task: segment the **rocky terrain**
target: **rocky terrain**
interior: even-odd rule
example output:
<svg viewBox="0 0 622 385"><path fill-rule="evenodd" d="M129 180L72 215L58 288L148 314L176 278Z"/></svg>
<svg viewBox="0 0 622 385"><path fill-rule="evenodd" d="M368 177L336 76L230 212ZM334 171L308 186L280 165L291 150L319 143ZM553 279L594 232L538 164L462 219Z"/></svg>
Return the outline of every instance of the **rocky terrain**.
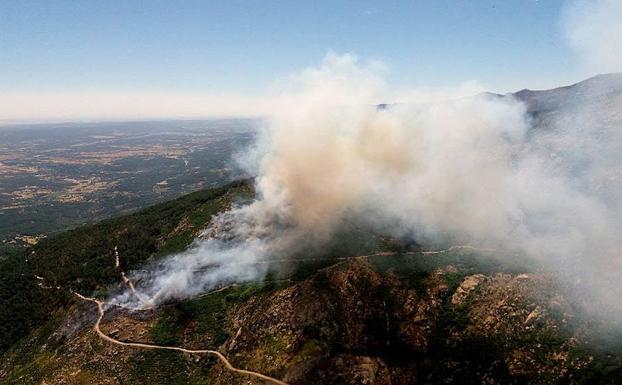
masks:
<svg viewBox="0 0 622 385"><path fill-rule="evenodd" d="M574 280L558 281L551 271L493 250L450 244L439 250L423 250L416 242L397 239L346 223L329 248L273 262L265 279L225 286L191 299L142 310L107 307L100 323L97 303L76 296L75 292L102 301L123 287L123 272L143 268L165 255L186 249L197 236L211 236L204 231L215 215L255 196L251 181L240 181L215 189L201 191L127 215L41 239L23 251L0 261L0 384L262 384L267 382L252 375L234 371L214 354L156 349L160 347L218 351L232 365L294 385L345 384L388 385L457 383L462 384L616 384L622 382L622 328L618 319L591 312L590 299ZM594 141L608 137L622 121L615 104L622 94L622 81L619 74L592 78L582 83L550 91L521 91L511 96L523 100L542 146L548 146L547 130L581 130L584 116L601 116L602 126L590 124ZM606 189L607 174L602 181L603 193L617 200L618 190ZM590 143L571 143L563 148L570 153ZM551 154L551 164L565 153Z"/></svg>
<svg viewBox="0 0 622 385"><path fill-rule="evenodd" d="M103 320L102 331L118 340L182 346L195 349L219 349L235 366L264 373L292 384L380 384L451 383L496 384L519 383L547 384L566 383L614 383L621 372L617 356L613 366L602 369L598 349L592 351L588 341L589 323L583 319L554 281L542 273L492 272L476 264L469 252L457 252L450 255L434 256L412 253L399 257L401 262L387 261L391 256L358 257L320 269L305 278L238 286L185 302L145 311L111 310ZM185 383L208 384L259 384L263 381L231 372L213 358L174 352L147 351L115 345L101 339L92 329L98 313L92 303L76 302L49 325L38 330L3 357L0 375L5 383L92 384L156 384Z"/></svg>

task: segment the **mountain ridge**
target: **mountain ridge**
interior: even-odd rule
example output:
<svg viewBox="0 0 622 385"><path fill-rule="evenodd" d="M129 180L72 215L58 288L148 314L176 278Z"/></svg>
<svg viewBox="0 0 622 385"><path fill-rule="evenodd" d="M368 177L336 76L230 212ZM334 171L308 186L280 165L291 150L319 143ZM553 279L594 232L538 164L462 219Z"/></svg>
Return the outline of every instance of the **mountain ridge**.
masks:
<svg viewBox="0 0 622 385"><path fill-rule="evenodd" d="M612 347L603 352L591 348L592 331L599 330L598 321L581 321L581 313L562 292L552 277L495 259L473 248L451 248L444 251L423 252L415 245L402 245L396 240L356 230L347 239L366 238L368 254L346 258L304 259L284 269L270 271L265 280L222 289L213 294L173 303L143 312L112 309L102 318L101 331L119 341L218 350L236 367L251 370L297 385L334 384L395 384L463 382L518 383L550 384L569 381L578 384L606 384L622 372L622 356ZM116 345L100 338L92 327L98 316L95 308L68 293L67 303L56 303L50 317L0 357L0 384L184 384L188 383L231 384L261 384L253 379L232 373L212 359L172 352L144 351ZM120 268L137 267L141 260L132 260L131 242L109 224L48 239L37 248L37 257L52 261L65 244L80 244L94 236L114 238L101 250L112 249L97 262L101 268L60 274L54 270L73 265L70 259L56 266L45 264L30 272L44 275L44 284L36 286L39 293L51 291L55 295L68 288L103 296L112 281L121 282L115 267L113 244L120 241ZM144 230L170 216L178 204L186 207L156 239L170 239L176 246L159 245L160 250L180 249L191 240L176 243L171 236L186 219L200 198L212 209L187 229L191 235L206 225L212 215L227 209L235 197L250 196L249 182L240 182L133 214L135 218L145 217ZM88 262L92 257L79 253L74 257ZM126 219L116 221L119 230L125 228Z"/></svg>
<svg viewBox="0 0 622 385"><path fill-rule="evenodd" d="M593 298L580 290L580 283L561 283L551 274L534 266L527 268L495 251L456 246L440 250L423 250L416 244L345 223L332 245L321 253L302 251L292 259L275 262L263 280L222 287L208 295L172 302L142 312L113 307L99 314L92 304L80 301L73 292L91 296L97 301L124 287L121 272L156 263L162 257L185 249L217 214L255 197L251 179L195 193L130 214L66 232L45 239L24 253L0 260L0 304L6 311L1 313L0 384L261 384L258 380L233 373L212 358L170 351L146 351L133 348L143 345L218 351L236 367L273 377L292 385L394 385L452 383L479 384L615 384L622 376L622 330L618 320L601 318L585 310ZM525 90L494 97L512 97L523 101L535 127L556 128L576 121L585 114L593 114L611 129L621 125L622 74L602 74L569 86L537 91Z"/></svg>

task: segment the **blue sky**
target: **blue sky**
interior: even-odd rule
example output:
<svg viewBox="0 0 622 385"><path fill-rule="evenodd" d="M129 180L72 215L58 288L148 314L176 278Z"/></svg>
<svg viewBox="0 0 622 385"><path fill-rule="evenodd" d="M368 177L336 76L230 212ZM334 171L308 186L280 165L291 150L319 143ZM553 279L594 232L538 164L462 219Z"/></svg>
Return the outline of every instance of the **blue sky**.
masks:
<svg viewBox="0 0 622 385"><path fill-rule="evenodd" d="M582 66L568 45L560 24L560 14L566 3L560 0L496 0L326 1L112 1L22 1L0 0L0 93L106 92L237 93L245 95L259 95L277 78L318 63L327 52L354 53L363 59L380 59L389 67L388 83L397 86L447 86L476 79L494 91L508 91L524 88L545 88L579 80L592 74Z"/></svg>

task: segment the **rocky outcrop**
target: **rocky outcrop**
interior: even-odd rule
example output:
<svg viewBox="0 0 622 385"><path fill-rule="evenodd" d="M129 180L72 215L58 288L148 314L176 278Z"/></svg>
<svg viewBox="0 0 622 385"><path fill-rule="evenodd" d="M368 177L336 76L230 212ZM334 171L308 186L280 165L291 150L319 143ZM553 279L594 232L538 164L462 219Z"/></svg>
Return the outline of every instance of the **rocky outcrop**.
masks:
<svg viewBox="0 0 622 385"><path fill-rule="evenodd" d="M281 379L292 385L346 384L385 385L454 383L477 384L518 384L589 383L594 357L585 350L584 337L589 325L579 318L562 291L551 278L541 274L479 273L464 274L459 266L445 265L425 272L378 268L366 258L359 258L320 270L307 279L281 288L263 289L251 296L243 286L192 303L172 305L144 314L113 310L103 319L102 330L118 339L157 343L157 338L165 338L180 346L199 348L217 348L237 367L249 369ZM230 372L211 358L186 354L148 352L112 345L98 338L87 325L94 319L93 309L80 306L71 310L47 339L40 337L32 341L38 374L22 374L23 369L10 369L25 353L5 356L1 373L15 383L78 384L82 383L145 384L183 383L202 381L212 384L260 384L259 380ZM226 310L218 314L199 306Z"/></svg>

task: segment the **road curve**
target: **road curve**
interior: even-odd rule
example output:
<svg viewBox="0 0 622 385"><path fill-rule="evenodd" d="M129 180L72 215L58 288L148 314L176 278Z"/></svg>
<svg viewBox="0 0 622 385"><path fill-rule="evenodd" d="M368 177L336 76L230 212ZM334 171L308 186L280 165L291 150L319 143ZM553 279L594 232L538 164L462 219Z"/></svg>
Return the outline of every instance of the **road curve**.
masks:
<svg viewBox="0 0 622 385"><path fill-rule="evenodd" d="M223 363L228 370L238 373L255 377L279 385L290 385L285 382L269 376L256 372L248 370L236 368L230 363L224 355L217 351L204 349L200 350L189 349L173 346L165 346L134 342L126 342L117 340L109 336L100 330L100 325L105 313L103 301L93 298L84 296L78 293L74 292L74 294L83 300L92 302L97 305L99 316L94 325L94 329L101 338L111 343L118 345L153 350L162 350L177 351L192 354L209 354L217 356L219 360Z"/></svg>
<svg viewBox="0 0 622 385"><path fill-rule="evenodd" d="M101 338L111 343L118 345L144 349L176 351L191 354L208 354L215 355L225 366L229 371L251 376L279 385L290 385L285 382L269 376L253 371L237 368L232 365L223 354L215 350L199 349L201 350L190 349L174 346L166 346L135 342L128 342L120 341L109 336L100 330L100 325L105 313L104 306L104 302L95 298L84 296L78 293L74 292L74 294L83 300L92 302L96 304L98 309L99 315L97 320L94 325L94 329ZM132 282L120 268L119 255L115 245L115 267L119 272L125 284L138 299L149 308L154 307L147 300L138 294ZM475 251L494 252L494 249L488 249L480 248L469 245L456 245L447 249L434 251L428 251L408 252L405 254L413 254L432 255L441 254L458 249L470 249ZM351 258L362 258L376 256L389 256L399 254L396 252L381 252L373 254L353 257L340 258L342 263ZM208 293L209 294L221 291L237 285L233 284ZM134 310L147 310L145 308Z"/></svg>

